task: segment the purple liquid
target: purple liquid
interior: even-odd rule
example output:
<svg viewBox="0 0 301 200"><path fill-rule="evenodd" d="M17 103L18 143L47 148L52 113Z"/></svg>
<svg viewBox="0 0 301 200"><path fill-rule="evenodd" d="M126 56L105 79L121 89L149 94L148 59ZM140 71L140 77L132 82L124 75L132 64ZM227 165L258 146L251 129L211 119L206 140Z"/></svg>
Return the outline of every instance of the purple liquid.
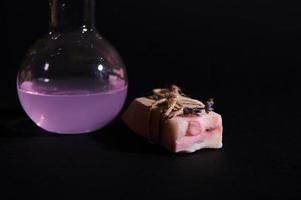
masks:
<svg viewBox="0 0 301 200"><path fill-rule="evenodd" d="M84 133L93 131L101 128L113 120L120 111L124 103L127 93L127 87L123 87L105 92L99 92L93 93L85 91L69 92L68 91L64 92L61 91L56 93L52 91L48 93L45 91L36 91L32 82L24 82L18 89L19 98L24 110L31 119L39 126L47 131L59 133Z"/></svg>

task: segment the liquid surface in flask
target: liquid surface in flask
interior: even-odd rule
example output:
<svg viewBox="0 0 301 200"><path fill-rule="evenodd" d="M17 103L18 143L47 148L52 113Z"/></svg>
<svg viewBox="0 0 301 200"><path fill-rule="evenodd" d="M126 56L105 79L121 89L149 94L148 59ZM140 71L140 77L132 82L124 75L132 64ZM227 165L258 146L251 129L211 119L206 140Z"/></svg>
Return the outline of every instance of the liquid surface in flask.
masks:
<svg viewBox="0 0 301 200"><path fill-rule="evenodd" d="M35 87L35 83L31 82L23 82L21 86L18 89L18 93L20 101L25 111L32 120L38 125L51 132L64 133L77 133L88 132L99 129L107 124L114 119L114 118L121 110L127 94L127 86L116 88L103 92L97 92L81 90L69 90L66 87L65 91L60 90L56 92L54 87L40 87L42 86Z"/></svg>

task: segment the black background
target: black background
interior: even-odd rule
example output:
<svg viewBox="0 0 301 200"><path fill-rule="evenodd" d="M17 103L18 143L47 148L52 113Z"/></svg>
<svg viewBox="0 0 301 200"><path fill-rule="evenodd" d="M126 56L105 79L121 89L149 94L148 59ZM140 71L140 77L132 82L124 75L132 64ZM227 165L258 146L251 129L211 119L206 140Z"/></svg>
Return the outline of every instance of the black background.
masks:
<svg viewBox="0 0 301 200"><path fill-rule="evenodd" d="M186 1L156 0L151 1L123 0L97 1L96 8L97 27L100 33L116 47L126 64L129 77L129 93L126 105L135 97L147 94L152 88L166 86L172 83L179 85L185 93L195 98L206 99L211 96L215 97L216 111L222 114L224 123L224 147L220 150L204 150L191 154L174 155L155 145L148 144L146 140L135 135L123 125L119 118L103 129L87 135L63 136L48 133L36 127L26 116L18 102L15 83L17 70L27 49L39 38L48 33L48 1L7 1L1 1L1 76L0 80L1 90L0 108L1 112L0 155L0 195L12 197L16 196L46 198L62 197L67 198L85 198L93 196L105 199L127 199L138 196L142 199L161 198L173 199L245 197L300 198L300 173L301 161L299 145L301 116L298 97L301 56L300 52L301 20L300 7L296 4L266 0L254 1L215 0L211 1Z"/></svg>

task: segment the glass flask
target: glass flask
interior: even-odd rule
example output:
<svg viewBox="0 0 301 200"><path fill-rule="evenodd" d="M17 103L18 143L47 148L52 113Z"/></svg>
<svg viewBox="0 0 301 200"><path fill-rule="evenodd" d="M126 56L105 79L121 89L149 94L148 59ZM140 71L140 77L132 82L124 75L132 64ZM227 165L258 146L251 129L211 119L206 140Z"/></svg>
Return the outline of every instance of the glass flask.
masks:
<svg viewBox="0 0 301 200"><path fill-rule="evenodd" d="M49 2L51 13L49 34L37 41L27 53L17 75L17 88L19 99L23 108L29 117L40 127L50 132L67 134L84 133L90 132L101 128L112 121L119 113L124 103L127 93L127 76L125 67L118 53L97 31L94 24L94 0L50 0Z"/></svg>

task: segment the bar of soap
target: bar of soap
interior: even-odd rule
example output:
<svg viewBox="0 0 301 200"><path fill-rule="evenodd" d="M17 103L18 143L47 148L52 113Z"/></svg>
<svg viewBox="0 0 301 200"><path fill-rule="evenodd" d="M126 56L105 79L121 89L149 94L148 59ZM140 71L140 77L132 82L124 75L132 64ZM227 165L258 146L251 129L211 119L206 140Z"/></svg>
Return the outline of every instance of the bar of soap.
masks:
<svg viewBox="0 0 301 200"><path fill-rule="evenodd" d="M136 133L148 139L153 143L161 145L172 152L185 152L190 153L205 148L213 148L217 149L222 147L222 116L212 111L207 112L203 110L197 115L191 115L193 114L175 116L164 120L162 120L162 109L158 106L154 106L155 100L145 97L141 97L135 99L129 106L123 115L122 118L125 124Z"/></svg>

